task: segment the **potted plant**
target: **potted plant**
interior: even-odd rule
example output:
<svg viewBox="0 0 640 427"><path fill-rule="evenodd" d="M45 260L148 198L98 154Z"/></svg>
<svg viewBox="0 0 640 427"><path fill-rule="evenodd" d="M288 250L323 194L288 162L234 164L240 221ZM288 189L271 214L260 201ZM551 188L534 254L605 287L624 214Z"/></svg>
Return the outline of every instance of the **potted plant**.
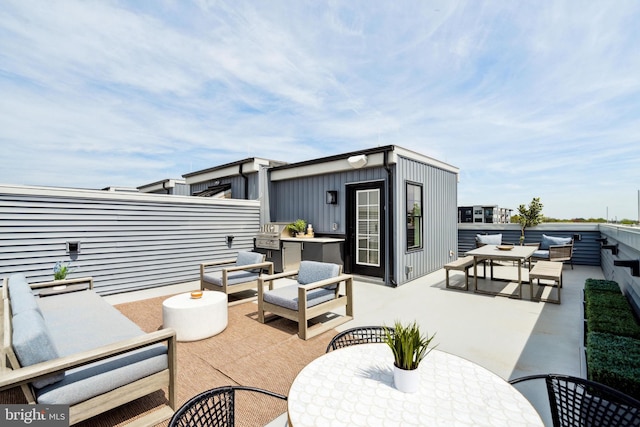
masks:
<svg viewBox="0 0 640 427"><path fill-rule="evenodd" d="M298 219L292 223L287 225L286 227L289 232L294 236L298 234L303 234L305 233L306 225L306 221L302 219Z"/></svg>
<svg viewBox="0 0 640 427"><path fill-rule="evenodd" d="M59 261L57 262L56 262L53 268L54 276L54 280L62 280L66 279L66 276L73 271L73 268L71 268L71 264L69 261L66 265L64 262Z"/></svg>
<svg viewBox="0 0 640 427"><path fill-rule="evenodd" d="M405 326L401 322L396 321L394 327L394 333L386 327L385 343L391 348L394 358L394 384L397 389L404 392L414 392L418 389L419 379L419 373L417 369L421 362L437 345L429 347L435 336L435 332L431 337L421 334L419 327L415 321Z"/></svg>

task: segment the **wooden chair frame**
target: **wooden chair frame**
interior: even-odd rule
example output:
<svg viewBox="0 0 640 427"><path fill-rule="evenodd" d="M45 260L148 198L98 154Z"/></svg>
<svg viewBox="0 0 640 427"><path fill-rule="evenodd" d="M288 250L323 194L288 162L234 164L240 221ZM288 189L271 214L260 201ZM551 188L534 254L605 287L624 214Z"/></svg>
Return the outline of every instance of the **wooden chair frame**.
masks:
<svg viewBox="0 0 640 427"><path fill-rule="evenodd" d="M298 284L298 310L294 310L264 301L264 285L269 282L269 289L273 289L273 281L282 278L290 278L297 275L299 269L271 275L261 275L258 281L258 319L261 323L265 323L265 312L269 312L275 315L289 319L298 323L298 336L304 340L311 338L353 319L353 275L341 274L335 277L305 285ZM328 286L336 284L334 299L319 304L311 307L307 307L307 293L312 290ZM309 320L344 306L346 311L345 316L339 316L309 327ZM345 295L340 295L340 282L345 282ZM297 286L293 284L287 286Z"/></svg>
<svg viewBox="0 0 640 427"><path fill-rule="evenodd" d="M274 267L272 262L264 262L254 264L238 266L234 265L237 259L226 259L224 260L200 263L200 286L201 290L209 289L215 291L221 291L228 295L248 290L257 290L258 285L258 281L254 280L230 285L228 283L228 277L229 273L246 270L257 269L265 270L270 274L274 274ZM205 280L204 276L208 268L224 266L229 265L221 269L222 278L221 276L222 286L215 285L210 283ZM265 255L261 256L264 261Z"/></svg>

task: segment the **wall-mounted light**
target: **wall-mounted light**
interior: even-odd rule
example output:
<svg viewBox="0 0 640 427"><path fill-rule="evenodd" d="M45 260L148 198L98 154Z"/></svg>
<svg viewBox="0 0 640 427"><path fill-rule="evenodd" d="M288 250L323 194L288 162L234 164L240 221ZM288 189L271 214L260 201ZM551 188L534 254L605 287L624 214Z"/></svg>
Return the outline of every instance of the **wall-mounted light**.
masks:
<svg viewBox="0 0 640 427"><path fill-rule="evenodd" d="M337 204L337 196L338 192L334 190L329 190L331 191L326 191L326 204Z"/></svg>
<svg viewBox="0 0 640 427"><path fill-rule="evenodd" d="M80 252L80 241L67 241L66 244L66 252L69 253L76 253Z"/></svg>

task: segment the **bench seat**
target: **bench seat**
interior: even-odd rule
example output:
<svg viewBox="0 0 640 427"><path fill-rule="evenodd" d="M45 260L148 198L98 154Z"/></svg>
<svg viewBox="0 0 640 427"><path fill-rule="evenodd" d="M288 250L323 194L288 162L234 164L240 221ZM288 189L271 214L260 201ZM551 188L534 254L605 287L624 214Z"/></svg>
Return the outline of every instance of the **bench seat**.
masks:
<svg viewBox="0 0 640 427"><path fill-rule="evenodd" d="M462 289L468 290L469 282L469 269L473 267L474 263L474 256L466 256L443 265L446 273L446 288L460 289L462 288L455 286L451 286L450 283L449 274L450 270L464 271L465 275L465 285ZM483 274L487 275L485 270L487 265L482 260L483 266Z"/></svg>
<svg viewBox="0 0 640 427"><path fill-rule="evenodd" d="M560 304L561 300L562 274L563 264L562 262L547 261L538 261L529 272L530 290L530 294L531 300L535 301L550 302ZM533 290L534 286L534 280L537 280L538 287L543 286L552 286L557 288L557 299L545 298L540 297L535 299ZM539 282L540 280L549 280L554 282L550 285Z"/></svg>

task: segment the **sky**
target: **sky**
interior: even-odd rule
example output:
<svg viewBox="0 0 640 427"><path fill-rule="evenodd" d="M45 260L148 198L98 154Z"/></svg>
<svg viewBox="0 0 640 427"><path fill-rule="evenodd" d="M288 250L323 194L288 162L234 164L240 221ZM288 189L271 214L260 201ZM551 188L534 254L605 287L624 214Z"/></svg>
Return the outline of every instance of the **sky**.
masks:
<svg viewBox="0 0 640 427"><path fill-rule="evenodd" d="M459 167L458 205L486 204L515 209L539 196L546 216L565 219L578 218L638 219L640 172L640 2L625 0L499 2L471 0L326 1L186 0L77 1L3 0L0 6L0 183L89 188L115 186L134 187L251 157L295 162L393 144Z"/></svg>

